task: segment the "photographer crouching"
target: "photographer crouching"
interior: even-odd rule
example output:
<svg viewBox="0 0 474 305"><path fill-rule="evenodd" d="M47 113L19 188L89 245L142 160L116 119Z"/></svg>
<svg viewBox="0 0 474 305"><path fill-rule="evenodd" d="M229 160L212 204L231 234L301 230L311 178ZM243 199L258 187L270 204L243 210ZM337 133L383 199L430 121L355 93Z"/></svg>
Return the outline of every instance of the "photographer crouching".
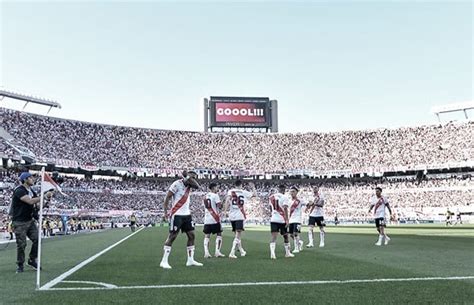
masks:
<svg viewBox="0 0 474 305"><path fill-rule="evenodd" d="M27 237L33 242L27 264L37 270L38 239L38 225L37 220L40 198L31 188L35 183L34 178L31 173L23 172L19 177L19 179L22 184L15 188L13 193L11 210L12 222L12 227L16 237L17 249L17 266L16 273L20 273L24 271L25 254L25 250L27 243ZM49 200L54 193L50 191L45 193L44 198L45 200Z"/></svg>

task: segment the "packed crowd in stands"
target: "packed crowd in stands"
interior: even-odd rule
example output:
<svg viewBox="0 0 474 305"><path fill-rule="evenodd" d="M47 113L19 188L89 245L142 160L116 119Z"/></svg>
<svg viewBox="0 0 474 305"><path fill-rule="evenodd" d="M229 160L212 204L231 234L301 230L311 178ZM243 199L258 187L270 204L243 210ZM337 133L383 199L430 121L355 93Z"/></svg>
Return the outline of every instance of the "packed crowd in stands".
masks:
<svg viewBox="0 0 474 305"><path fill-rule="evenodd" d="M270 172L303 169L318 171L349 169L355 171L367 170L374 167L391 168L399 166L411 166L427 164L444 164L448 162L460 162L474 159L473 141L474 137L474 122L469 122L404 128L320 133L286 134L270 134L208 133L146 129L104 125L59 119L0 108L1 126L20 144L30 149L39 159L52 158L73 160L81 164L92 164L96 166L138 167L159 168L207 168L217 170L243 169Z"/></svg>
<svg viewBox="0 0 474 305"><path fill-rule="evenodd" d="M433 178L418 180L414 178L386 179L370 179L364 180L344 179L318 180L285 180L281 181L257 180L252 183L256 188L258 196L248 203L246 209L250 221L265 222L269 220L270 214L270 207L268 203L268 197L271 190L281 183L288 185L297 185L300 189L299 197L305 202L312 200L312 189L315 184L319 186L326 199L326 216L331 220L337 215L340 221L358 221L363 222L371 219L372 215L368 213L368 201L376 186L382 187L399 219L417 218L430 218L434 208L451 208L474 205L474 179L469 173L461 176L438 178ZM173 180L150 180L142 179L117 181L113 180L98 180L64 177L61 186L68 196L56 193L49 208L53 210L100 211L109 211L113 210L146 212L152 222L159 221L163 216L163 204L165 193ZM19 174L12 171L0 172L0 182L5 186L0 193L0 223L5 222L8 205L10 204L13 186L18 184L17 178ZM191 207L194 219L198 223L202 221L204 214L202 202L210 181L201 181L201 189L193 193L191 197ZM232 181L219 180L219 196L224 199L228 190L233 187Z"/></svg>
<svg viewBox="0 0 474 305"><path fill-rule="evenodd" d="M6 141L6 140L0 137L0 157L10 157L18 155L15 151Z"/></svg>
<svg viewBox="0 0 474 305"><path fill-rule="evenodd" d="M355 171L377 168L390 169L394 167L469 161L474 160L474 122L470 122L392 129L294 134L267 134L209 133L145 129L87 123L42 116L0 108L0 126L12 136L17 144L31 150L39 160L54 159L71 160L79 165L163 168L204 168L218 170L240 169L273 172L307 169L321 171L349 169ZM376 185L383 188L399 218L427 217L442 208L472 205L474 200L474 181L469 174L462 177L451 177L420 179L402 177L398 179L338 179L283 181L288 187L295 184L300 188L300 197L305 202L312 200L312 187L317 184L327 199L326 214L329 219L338 216L339 220L365 221L371 218L367 211L368 199ZM163 200L171 180L143 179L89 179L64 177L61 186L68 196L55 194L49 210L102 211L137 211L144 222L155 222L163 217ZM261 222L268 221L270 213L268 199L269 191L282 181L255 180L255 185L258 196L247 205L247 213L250 220ZM0 227L7 222L7 214L14 186L18 184L18 172L3 169L0 173ZM202 183L202 188L191 196L191 207L196 222L202 221L203 215L202 201L208 185L208 181ZM228 180L219 180L219 196L223 199L233 183ZM0 149L4 156L17 153L1 138ZM119 220L127 222L126 216Z"/></svg>

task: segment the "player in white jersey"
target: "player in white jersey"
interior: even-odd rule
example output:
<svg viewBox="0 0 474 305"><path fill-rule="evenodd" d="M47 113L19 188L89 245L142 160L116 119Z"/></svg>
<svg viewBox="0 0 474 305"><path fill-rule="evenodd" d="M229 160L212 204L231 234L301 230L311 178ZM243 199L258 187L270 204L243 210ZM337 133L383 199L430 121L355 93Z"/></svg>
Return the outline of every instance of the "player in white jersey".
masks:
<svg viewBox="0 0 474 305"><path fill-rule="evenodd" d="M222 244L222 229L220 216L219 211L222 207L222 203L218 194L217 195L218 189L217 184L212 181L209 185L210 192L205 196L204 201L205 216L204 217L204 227L203 231L205 235L204 242L204 257L208 258L212 257L209 251L209 247L210 237L211 234L217 234L216 240L215 251L215 257L226 257L220 251Z"/></svg>
<svg viewBox="0 0 474 305"><path fill-rule="evenodd" d="M300 238L302 218L302 209L304 204L297 196L299 189L295 186L290 187L290 196L291 196L289 204L289 233L292 238L294 242L294 249L291 253L298 253L303 250L303 242Z"/></svg>
<svg viewBox="0 0 474 305"><path fill-rule="evenodd" d="M160 266L165 269L172 269L168 262L168 258L171 251L171 246L178 235L180 231L186 233L188 238L187 245L187 261L186 266L202 266L202 264L195 261L194 258L194 242L195 238L194 229L194 223L191 216L189 205L191 189L198 189L199 185L197 181L197 174L191 171L189 172L183 172L183 178L174 182L170 187L165 198L164 205L164 214L169 220L169 235L164 246L164 254ZM170 201L172 202L171 209L168 211Z"/></svg>
<svg viewBox="0 0 474 305"><path fill-rule="evenodd" d="M374 208L374 215L376 228L379 233L379 237L377 243L374 245L381 246L385 236L385 244L386 246L391 239L385 234L386 218L385 211L387 207L388 210L391 216L392 212L388 200L382 196L382 190L379 186L375 190L376 194L370 200L370 205L369 214Z"/></svg>
<svg viewBox="0 0 474 305"><path fill-rule="evenodd" d="M295 257L290 251L290 247L288 235L289 218L288 207L288 199L285 195L285 185L279 185L278 189L278 193L272 194L269 198L269 202L272 210L271 217L271 236L270 249L271 259L276 259L275 249L276 247L276 240L279 232L283 236L284 242L285 253L285 257Z"/></svg>
<svg viewBox="0 0 474 305"><path fill-rule="evenodd" d="M237 258L234 251L238 249L242 257L246 255L246 251L243 249L241 239L242 232L244 231L244 222L246 218L246 215L244 206L251 198L256 196L255 186L251 183L252 192L247 191L242 189L242 180L236 180L235 184L235 188L229 190L226 199L225 206L224 210L227 211L230 207L229 216L234 234L234 238L231 251L228 258Z"/></svg>
<svg viewBox="0 0 474 305"><path fill-rule="evenodd" d="M324 219L324 213L323 209L325 202L324 196L319 192L319 187L315 186L313 189L313 193L314 197L313 201L307 204L306 211L307 213L309 210L309 228L308 235L309 241L306 247L314 247L314 241L313 243L314 237L314 228L316 224L319 227L320 231L320 242L319 247L325 247L325 232L324 228L325 224Z"/></svg>

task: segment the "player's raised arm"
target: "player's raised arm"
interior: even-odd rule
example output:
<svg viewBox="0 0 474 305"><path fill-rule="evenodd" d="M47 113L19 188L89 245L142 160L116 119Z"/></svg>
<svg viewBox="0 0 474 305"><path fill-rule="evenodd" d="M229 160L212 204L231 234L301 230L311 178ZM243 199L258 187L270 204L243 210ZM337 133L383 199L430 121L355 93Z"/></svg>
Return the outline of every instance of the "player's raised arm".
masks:
<svg viewBox="0 0 474 305"><path fill-rule="evenodd" d="M194 189L198 189L200 188L200 184L197 181L197 175L195 172L191 171L187 172L183 172L184 180L185 185L190 187Z"/></svg>
<svg viewBox="0 0 474 305"><path fill-rule="evenodd" d="M187 185L194 189L199 189L200 187L200 185L194 178L190 177L187 181Z"/></svg>

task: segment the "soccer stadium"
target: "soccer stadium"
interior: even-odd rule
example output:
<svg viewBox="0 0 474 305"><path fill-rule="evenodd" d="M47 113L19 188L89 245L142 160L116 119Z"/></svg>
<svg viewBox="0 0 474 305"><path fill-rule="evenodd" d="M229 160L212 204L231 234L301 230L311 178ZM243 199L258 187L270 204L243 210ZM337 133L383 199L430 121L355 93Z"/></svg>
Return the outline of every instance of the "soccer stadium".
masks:
<svg viewBox="0 0 474 305"><path fill-rule="evenodd" d="M371 2L306 2L179 3L157 2L17 3L1 2L2 62L0 104L0 304L438 304L474 304L474 131L472 90L472 3ZM191 60L211 63L230 58L225 69L236 72L232 81L209 65L186 66L189 60L178 56L172 69L153 55L148 63L137 59L163 47L160 43L154 44L137 33L175 33L161 38L172 52L181 53L186 37L199 46L206 45L206 35L223 38L229 32L265 47L260 35L266 35L278 54L278 42L286 37L290 49L303 55L311 48L310 39L284 33L301 22L304 34L317 36L319 26L331 26L330 33L350 39L327 14L379 37L381 29L406 38L397 40L401 53L439 44L438 67L417 66L426 81L391 94L406 100L398 103L373 92L382 82L369 73L363 81L347 75L349 82L361 82L349 94L381 99L377 104L338 103L340 89L326 91L328 102L303 103L286 95L320 97L312 84L297 76L286 85L269 76L274 92L240 89L233 80L252 87L256 80L246 72L239 73L239 56L248 56L246 49L208 58L191 56ZM125 51L136 59L120 58L123 71L90 72L80 61L80 55L88 54L93 65L121 53L118 31L136 44ZM147 84L146 75L132 77L136 65L152 65L154 73L165 73L175 84L163 80ZM431 72L443 66L460 64L457 84ZM20 52L26 39L38 46L24 56L44 56L44 63L24 60ZM439 26L443 43L428 29L448 12L459 17ZM211 88L205 82L214 81L229 95L202 94L196 87ZM392 67L383 90L397 87L390 80L396 73L392 58L380 57L380 62ZM252 26L235 29L232 19L243 14L262 21L249 20ZM65 62L49 45L63 44L65 57L77 55L77 63ZM339 75L329 73L337 64L328 69L326 87L341 83ZM430 90L432 100L416 107L414 100ZM211 26L212 35L204 31L210 19L221 23L223 32ZM330 60L336 60L335 49L318 43ZM348 45L350 52L371 52L368 46ZM267 55L256 51L254 64L263 66ZM179 73L195 73L210 70L191 81ZM412 65L411 58L400 55L400 65ZM298 58L279 56L295 66ZM467 50L455 44L463 41L471 45ZM466 30L469 37L451 35ZM22 90L10 90L7 85L22 86ZM371 61L359 53L354 59ZM130 73L126 86L122 72ZM82 72L90 76L77 83ZM195 97L187 101L187 88ZM426 46L417 39L424 33ZM83 47L89 43L97 43L97 48ZM384 11L388 19L375 18ZM441 77L445 88L440 88L437 77ZM280 17L290 23L277 25ZM325 67L322 61L314 67Z"/></svg>

